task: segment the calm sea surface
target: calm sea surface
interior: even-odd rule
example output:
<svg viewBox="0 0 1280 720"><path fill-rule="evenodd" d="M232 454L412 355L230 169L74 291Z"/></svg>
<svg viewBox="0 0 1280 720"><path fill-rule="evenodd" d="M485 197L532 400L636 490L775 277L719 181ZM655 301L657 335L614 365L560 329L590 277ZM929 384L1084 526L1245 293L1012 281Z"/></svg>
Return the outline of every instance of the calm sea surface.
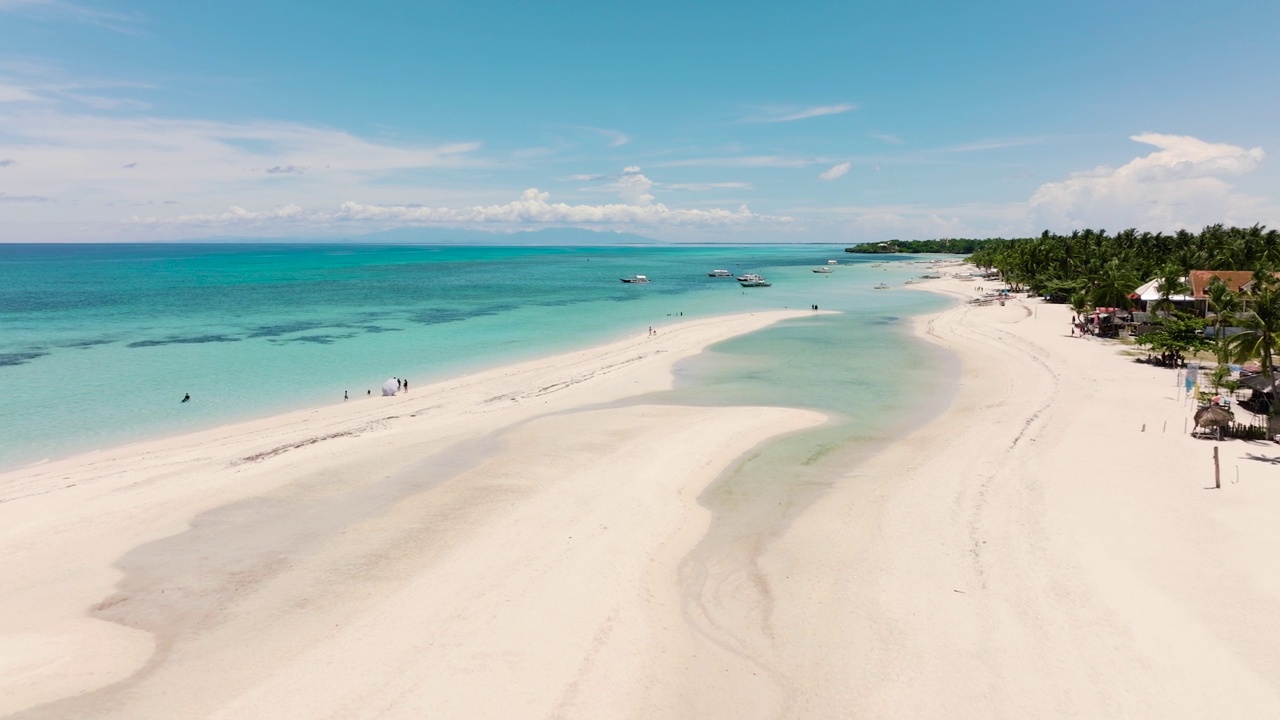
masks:
<svg viewBox="0 0 1280 720"><path fill-rule="evenodd" d="M679 388L658 401L815 407L841 416L840 430L825 429L795 452L806 456L892 432L949 385L944 359L905 334L904 318L943 306L935 296L898 289L922 266L848 254L833 246L536 248L327 245L0 245L0 469L165 434L172 434L292 409L361 398L391 376L407 377L416 385L489 366L616 339L674 319L815 304L844 314L801 319L723 344L678 368ZM765 274L774 287L744 290L733 280L706 277L712 268ZM635 274L650 276L649 285L623 285L618 278ZM830 258L842 263L831 275L810 272ZM894 289L873 290L882 281Z"/></svg>

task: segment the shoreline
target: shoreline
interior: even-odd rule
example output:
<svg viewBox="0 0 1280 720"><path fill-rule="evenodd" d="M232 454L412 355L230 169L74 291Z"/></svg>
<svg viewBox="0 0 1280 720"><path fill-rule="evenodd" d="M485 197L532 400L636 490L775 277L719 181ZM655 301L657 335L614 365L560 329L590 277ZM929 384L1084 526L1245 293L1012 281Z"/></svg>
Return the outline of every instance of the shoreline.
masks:
<svg viewBox="0 0 1280 720"><path fill-rule="evenodd" d="M730 540L706 553L714 518L703 494L764 443L826 422L822 413L778 407L705 407L617 402L671 386L673 362L727 337L811 310L692 320L644 337L439 383L435 402L427 388L341 423L318 410L295 412L264 441L247 426L176 458L131 445L123 458L84 457L86 473L118 472L92 484L44 464L30 496L0 502L1 573L27 579L9 593L0 622L0 677L10 679L0 712L65 698L14 716L170 717L179 696L186 714L202 717L512 717L676 716L821 717L853 712L878 717L1267 717L1280 714L1280 621L1272 610L1280 603L1278 450L1270 443L1197 441L1174 430L1189 412L1165 370L1127 361L1106 342L1067 336L1069 309L1015 297L1003 306L954 305L913 319L913 333L958 361L960 374L946 409L873 454L821 479L802 508L772 533ZM949 278L912 286L962 300L975 286ZM1223 489L1205 491L1214 444L1224 457Z"/></svg>
<svg viewBox="0 0 1280 720"><path fill-rule="evenodd" d="M916 319L916 334L953 352L964 367L957 395L945 413L850 472L760 560L766 580L775 580L773 624L803 636L808 626L823 629L771 656L778 671L777 708L779 716L819 716L845 706L874 717L1269 717L1280 713L1280 652L1269 641L1280 629L1272 609L1280 599L1280 532L1271 519L1280 505L1280 452L1273 443L1202 441L1183 434L1177 421L1191 414L1166 371L1131 362L1107 342L1068 336L1070 309L1016 297L1002 306L959 305ZM1240 482L1212 491L1212 445L1242 472ZM972 298L975 286L948 278L915 286L922 290Z"/></svg>
<svg viewBox="0 0 1280 720"><path fill-rule="evenodd" d="M546 488L577 494L607 508L616 502L598 480L612 476L635 485L639 506L650 506L648 527L609 511L587 513L627 529L615 536L659 554L672 533L688 533L705 514L694 502L698 493L726 464L772 436L823 422L819 413L781 408L607 407L609 402L671 387L673 363L716 342L812 312L795 310L694 319L660 328L657 337L636 335L614 343L519 363L416 388L394 398L316 408L46 463L0 475L0 545L6 547L0 574L23 579L8 591L0 631L3 713L31 707L31 717L84 714L157 683L166 689L145 696L156 702L196 679L183 677L180 657L194 645L239 635L223 628L235 613L269 595L276 604L262 612L288 625L283 609L307 595L348 622L372 610L370 597L325 598L328 575L354 572L348 566L383 565L402 555L396 516L413 527L427 517L440 523L416 542L408 565L395 572L360 570L355 575L390 596L413 586L416 577L438 571L453 549L519 528L543 540L509 538L479 555L485 557L551 542L542 523L563 510ZM628 463L615 454L628 448L645 461ZM670 486L671 495L653 495L649 482ZM552 524L570 528L580 521L571 514ZM491 576L476 586L499 587L506 579ZM162 706L126 711L171 715ZM223 678L246 690L249 678ZM297 637L311 637L315 627L303 625ZM591 582L592 571L584 569L576 582ZM276 648L297 643L286 636ZM510 513L534 513L521 521ZM218 698L205 697L211 712Z"/></svg>

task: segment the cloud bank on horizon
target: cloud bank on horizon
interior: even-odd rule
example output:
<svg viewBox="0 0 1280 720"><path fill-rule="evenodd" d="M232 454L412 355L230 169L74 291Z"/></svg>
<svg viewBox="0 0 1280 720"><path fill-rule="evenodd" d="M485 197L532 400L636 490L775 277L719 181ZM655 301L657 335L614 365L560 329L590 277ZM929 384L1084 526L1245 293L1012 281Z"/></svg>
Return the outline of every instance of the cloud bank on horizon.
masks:
<svg viewBox="0 0 1280 720"><path fill-rule="evenodd" d="M279 47L240 45L238 18L225 8L198 19L179 9L125 1L109 12L62 0L0 0L0 151L0 241L119 240L245 236L314 237L417 226L484 228L502 232L558 226L627 231L666 240L870 241L894 237L1013 236L1085 228L1196 229L1209 223L1280 225L1280 172L1267 157L1280 135L1265 119L1275 99L1227 94L1229 112L1213 111L1214 86L1144 65L1141 40L1104 74L1083 67L1079 92L1052 57L1026 68L991 65L986 73L947 79L951 64L969 72L1016 49L1000 34L995 48L957 45L953 18L912 19L915 34L951 44L945 58L900 55L883 77L852 84L839 72L794 60L804 48L852 65L901 52L881 28L858 43L822 43L855 26L803 1L794 12L831 20L763 52L755 45L730 68L667 25L647 29L671 48L672 65L652 57L644 74L629 72L642 40L611 34L617 52L586 61L564 13L524 14L512 5L513 25L476 35L485 14L463 9L443 20L406 3L396 25L365 15L349 19L371 34L335 59L326 11L309 9L296 28L279 26ZM992 114L993 91L1054 83L1064 98L1053 113L1008 103ZM1124 79L1146 82L1149 99L1118 104L1105 117L1071 108L1072 100L1126 94ZM411 77L430 86L406 94L397 66L371 49L402 48L399 63L441 69ZM696 13L658 2L656 17L677 13L727 47L744 40L702 23ZM1228 58L1204 55L1260 82L1276 79L1273 64L1240 65L1247 47ZM480 42L493 56L488 64L448 64L453 54ZM509 70L527 65L558 88L549 95ZM65 46L31 41L29 29L64 31ZM614 74L633 80L617 92L593 79ZM1202 19L1187 17L1172 32L1193 35ZM366 78L358 84L334 85L335 72ZM767 29L771 18L747 13L742 22ZM1225 15L1258 11L1227 2Z"/></svg>

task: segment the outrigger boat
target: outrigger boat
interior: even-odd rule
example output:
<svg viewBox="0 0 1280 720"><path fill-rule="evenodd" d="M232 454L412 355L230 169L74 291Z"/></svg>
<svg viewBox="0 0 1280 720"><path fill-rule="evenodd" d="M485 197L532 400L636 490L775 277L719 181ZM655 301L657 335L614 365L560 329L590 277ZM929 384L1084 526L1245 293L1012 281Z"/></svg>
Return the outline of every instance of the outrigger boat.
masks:
<svg viewBox="0 0 1280 720"><path fill-rule="evenodd" d="M649 283L649 279L644 275L636 275L630 278L621 278L621 282L626 283L641 284L645 284Z"/></svg>

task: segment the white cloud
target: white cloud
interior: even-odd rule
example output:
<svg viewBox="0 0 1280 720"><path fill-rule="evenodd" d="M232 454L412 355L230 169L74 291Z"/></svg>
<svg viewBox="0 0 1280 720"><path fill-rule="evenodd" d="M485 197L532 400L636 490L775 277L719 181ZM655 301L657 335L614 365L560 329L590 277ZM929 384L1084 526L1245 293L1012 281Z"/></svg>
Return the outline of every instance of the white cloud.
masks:
<svg viewBox="0 0 1280 720"><path fill-rule="evenodd" d="M667 189L691 191L703 191L723 189L748 189L752 187L751 183L741 182L707 182L703 183L676 183L664 184L663 188Z"/></svg>
<svg viewBox="0 0 1280 720"><path fill-rule="evenodd" d="M377 226L431 225L498 225L514 227L533 225L614 226L630 227L671 225L680 226L716 226L790 222L791 218L754 214L745 205L735 210L713 209L674 209L660 203L632 204L576 205L550 202L550 194L530 187L519 199L504 204L455 208L408 205L382 205L346 201L333 211L306 212L296 205L291 204L263 211L252 211L236 206L225 212L188 214L172 217L133 217L129 221L133 225L153 226L224 227L255 228L289 226L331 226L337 223L358 223Z"/></svg>
<svg viewBox="0 0 1280 720"><path fill-rule="evenodd" d="M629 166L624 169L623 173L610 187L616 190L622 199L631 205L648 205L654 200L654 196L649 192L654 183L641 173L640 168L636 166Z"/></svg>
<svg viewBox="0 0 1280 720"><path fill-rule="evenodd" d="M818 176L822 181L832 181L845 175L850 170L851 162L843 162L832 167Z"/></svg>
<svg viewBox="0 0 1280 720"><path fill-rule="evenodd" d="M590 131L603 136L608 142L610 147L619 147L627 144L631 142L631 137L626 133L616 130L586 126L577 126L582 129Z"/></svg>
<svg viewBox="0 0 1280 720"><path fill-rule="evenodd" d="M20 103L43 102L44 98L27 88L9 84L0 84L0 103Z"/></svg>
<svg viewBox="0 0 1280 720"><path fill-rule="evenodd" d="M899 136L887 133L869 133L869 137L880 141L887 144L899 144L903 143L903 139Z"/></svg>
<svg viewBox="0 0 1280 720"><path fill-rule="evenodd" d="M692 158L655 163L659 167L757 167L780 168L800 168L830 162L829 158L817 157L770 156L728 156L722 157Z"/></svg>
<svg viewBox="0 0 1280 720"><path fill-rule="evenodd" d="M979 152L1041 144L1045 142L1044 138L1031 137L1027 138L1011 138L983 140L941 148L937 152L948 153L962 153Z"/></svg>
<svg viewBox="0 0 1280 720"><path fill-rule="evenodd" d="M1132 136L1131 140L1153 146L1158 150L1115 168L1105 166L1071 174L1066 180L1042 184L1029 201L1030 212L1040 226L1061 230L1085 227L1130 228L1157 230L1196 228L1219 222L1248 225L1270 219L1258 216L1266 210L1261 199L1241 195L1223 177L1252 173L1266 157L1262 148L1247 149L1229 144L1207 142L1194 137L1148 133Z"/></svg>
<svg viewBox="0 0 1280 720"><path fill-rule="evenodd" d="M791 107L777 107L765 108L757 115L747 118L743 122L756 123L774 123L789 122L818 117L842 114L854 110L857 106L851 103L841 103L832 105L814 106L801 108Z"/></svg>
<svg viewBox="0 0 1280 720"><path fill-rule="evenodd" d="M66 18L95 25L126 34L137 34L136 25L140 20L140 16L105 11L63 0L0 0L0 11L33 17Z"/></svg>
<svg viewBox="0 0 1280 720"><path fill-rule="evenodd" d="M6 182L28 194L84 201L68 210L84 222L119 220L106 206L123 207L166 197L207 209L243 204L246 199L282 206L306 196L312 202L341 203L353 190L377 186L394 200L401 191L421 191L421 187L387 182L401 173L483 166L487 163L476 156L482 145L477 141L433 145L397 145L358 137L342 130L284 122L225 122L148 117L106 116L65 111L61 102L0 106L0 158L15 161L4 169ZM32 222L69 219L32 208L20 219Z"/></svg>

